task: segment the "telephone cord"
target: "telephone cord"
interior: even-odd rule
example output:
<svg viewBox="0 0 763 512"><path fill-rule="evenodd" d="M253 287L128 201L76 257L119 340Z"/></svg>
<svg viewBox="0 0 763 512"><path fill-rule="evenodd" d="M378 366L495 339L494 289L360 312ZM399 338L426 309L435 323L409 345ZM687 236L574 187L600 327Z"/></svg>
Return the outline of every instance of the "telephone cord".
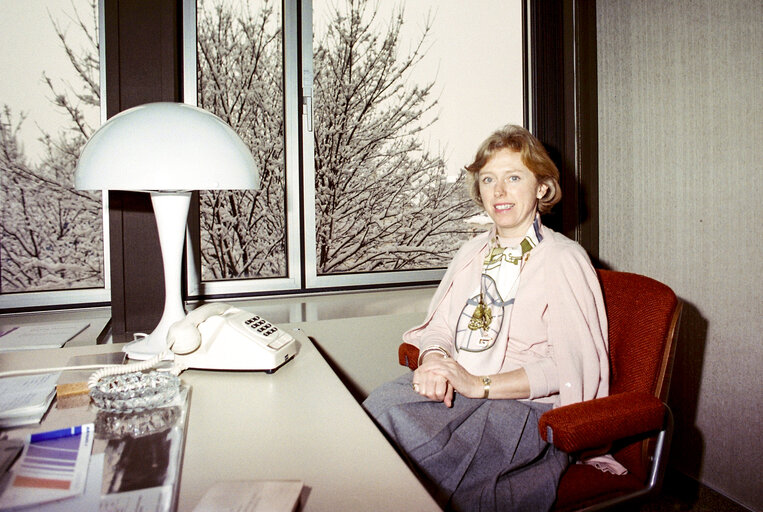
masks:
<svg viewBox="0 0 763 512"><path fill-rule="evenodd" d="M152 358L145 361L136 362L125 365L113 366L105 367L93 373L88 380L88 388L93 389L102 378L136 372L140 372L154 368L160 364L164 359L169 359L172 354L170 351L165 351ZM171 367L167 371L176 376L187 368L187 366L175 361Z"/></svg>

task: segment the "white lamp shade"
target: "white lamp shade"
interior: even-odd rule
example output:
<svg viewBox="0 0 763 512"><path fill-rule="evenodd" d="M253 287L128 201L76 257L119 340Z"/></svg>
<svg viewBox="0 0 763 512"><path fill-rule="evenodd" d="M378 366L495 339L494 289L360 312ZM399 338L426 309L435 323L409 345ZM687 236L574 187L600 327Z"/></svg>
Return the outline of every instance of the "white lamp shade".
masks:
<svg viewBox="0 0 763 512"><path fill-rule="evenodd" d="M231 190L256 188L258 180L256 165L249 149L232 128L216 116L202 109L181 103L160 102L141 105L124 111L113 117L98 129L84 146L75 171L75 188L82 190L175 191L182 190Z"/></svg>

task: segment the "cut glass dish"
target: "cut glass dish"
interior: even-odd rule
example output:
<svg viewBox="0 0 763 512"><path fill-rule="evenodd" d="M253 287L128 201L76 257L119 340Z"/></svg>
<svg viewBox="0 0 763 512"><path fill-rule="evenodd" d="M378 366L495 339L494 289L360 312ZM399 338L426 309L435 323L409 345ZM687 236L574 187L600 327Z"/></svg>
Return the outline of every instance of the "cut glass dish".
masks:
<svg viewBox="0 0 763 512"><path fill-rule="evenodd" d="M152 371L147 373L139 372L103 377L90 391L91 398L97 407L105 411L116 412L137 412L163 406L173 401L178 395L180 380L177 376L163 372Z"/></svg>

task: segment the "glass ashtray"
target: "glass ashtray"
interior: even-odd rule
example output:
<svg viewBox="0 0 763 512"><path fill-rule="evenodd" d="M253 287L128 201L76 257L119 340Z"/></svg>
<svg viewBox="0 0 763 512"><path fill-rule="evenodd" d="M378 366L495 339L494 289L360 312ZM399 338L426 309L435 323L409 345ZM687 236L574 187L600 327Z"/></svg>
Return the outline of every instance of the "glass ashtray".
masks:
<svg viewBox="0 0 763 512"><path fill-rule="evenodd" d="M96 416L95 429L95 435L97 439L122 439L129 437L136 439L166 431L175 425L181 414L181 408L177 406L168 406L137 412L111 412L99 410Z"/></svg>
<svg viewBox="0 0 763 512"><path fill-rule="evenodd" d="M90 391L91 398L98 408L110 412L137 412L162 406L171 402L178 396L180 380L177 376L164 372L151 371L147 373L137 372L105 377L98 382Z"/></svg>

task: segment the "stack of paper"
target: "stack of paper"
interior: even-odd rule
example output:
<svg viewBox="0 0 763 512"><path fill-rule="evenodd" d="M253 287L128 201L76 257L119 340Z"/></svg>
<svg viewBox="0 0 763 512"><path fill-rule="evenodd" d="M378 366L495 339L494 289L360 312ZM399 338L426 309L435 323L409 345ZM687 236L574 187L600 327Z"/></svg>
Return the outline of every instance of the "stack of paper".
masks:
<svg viewBox="0 0 763 512"><path fill-rule="evenodd" d="M81 321L63 321L55 322L0 327L0 351L8 351L28 349L60 348L68 341L86 329L91 324Z"/></svg>
<svg viewBox="0 0 763 512"><path fill-rule="evenodd" d="M47 411L55 395L55 386L60 376L60 372L26 376L10 377L0 379L0 428L6 428L16 426L38 423Z"/></svg>

